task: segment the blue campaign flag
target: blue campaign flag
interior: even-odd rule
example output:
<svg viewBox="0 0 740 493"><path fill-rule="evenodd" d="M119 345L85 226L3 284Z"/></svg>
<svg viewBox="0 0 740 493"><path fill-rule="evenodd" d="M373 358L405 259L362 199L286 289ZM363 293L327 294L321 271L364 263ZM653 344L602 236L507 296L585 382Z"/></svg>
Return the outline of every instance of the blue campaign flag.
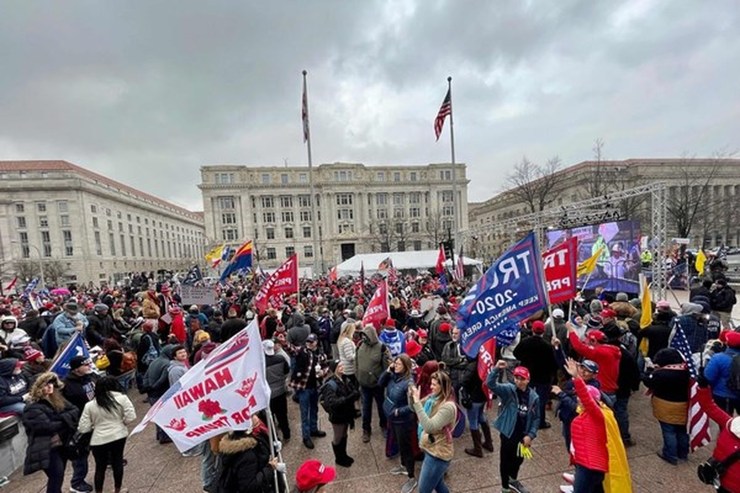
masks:
<svg viewBox="0 0 740 493"><path fill-rule="evenodd" d="M541 257L534 233L531 233L514 245L495 261L485 274L467 294L458 310L457 325L461 333L461 343L463 351L471 358L475 358L484 342L515 325L547 306L547 297L544 287Z"/></svg>
<svg viewBox="0 0 740 493"><path fill-rule="evenodd" d="M90 359L90 355L81 333L77 332L70 339L61 352L55 359L51 366L50 371L56 373L62 380L66 377L70 370L70 362L74 356L83 356Z"/></svg>

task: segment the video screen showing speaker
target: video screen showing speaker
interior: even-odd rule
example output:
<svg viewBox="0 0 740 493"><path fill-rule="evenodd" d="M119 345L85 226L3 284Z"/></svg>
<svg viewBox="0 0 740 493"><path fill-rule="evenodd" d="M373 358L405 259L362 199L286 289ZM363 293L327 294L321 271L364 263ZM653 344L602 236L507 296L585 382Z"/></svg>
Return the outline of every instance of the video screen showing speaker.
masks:
<svg viewBox="0 0 740 493"><path fill-rule="evenodd" d="M625 292L635 294L639 292L639 275L641 271L640 252L640 223L636 221L619 221L578 227L569 229L547 231L548 249L553 247L575 236L579 239L578 262L580 263L601 251L597 259L596 267L585 286L583 284L588 276L583 274L578 280L579 289L592 290L599 287L611 292Z"/></svg>

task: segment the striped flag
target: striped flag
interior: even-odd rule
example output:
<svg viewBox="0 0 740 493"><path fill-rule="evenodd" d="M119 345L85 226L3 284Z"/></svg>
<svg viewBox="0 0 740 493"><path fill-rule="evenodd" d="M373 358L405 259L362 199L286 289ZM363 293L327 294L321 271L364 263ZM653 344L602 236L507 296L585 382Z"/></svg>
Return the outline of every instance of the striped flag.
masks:
<svg viewBox="0 0 740 493"><path fill-rule="evenodd" d="M444 99L436 117L434 123L434 129L437 142L438 141L442 131L446 117L451 114L451 98L450 89L448 89L447 93Z"/></svg>
<svg viewBox="0 0 740 493"><path fill-rule="evenodd" d="M690 388L688 419L690 446L692 452L701 447L709 443L711 439L709 431L709 420L707 415L700 406L698 398L698 386L697 382L698 374L686 336L680 325L676 324L675 334L670 342L670 346L678 350L682 355L686 362L690 375L690 380L689 384Z"/></svg>
<svg viewBox="0 0 740 493"><path fill-rule="evenodd" d="M458 256L456 264L453 271L453 278L457 281L462 281L464 278L464 270L463 253L463 249L461 246L460 251Z"/></svg>

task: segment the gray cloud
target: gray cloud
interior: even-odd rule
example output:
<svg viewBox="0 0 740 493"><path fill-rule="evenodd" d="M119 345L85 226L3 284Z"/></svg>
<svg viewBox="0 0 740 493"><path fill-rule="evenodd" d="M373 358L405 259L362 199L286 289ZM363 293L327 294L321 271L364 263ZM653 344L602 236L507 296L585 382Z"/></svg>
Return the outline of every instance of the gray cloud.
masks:
<svg viewBox="0 0 740 493"><path fill-rule="evenodd" d="M700 156L737 145L739 104L736 97L740 40L737 36L740 13L734 0L720 0L700 9L690 1L638 0L623 2L505 0L500 2L421 0L362 2L321 1L247 2L112 2L72 1L59 4L4 1L0 21L0 159L66 159L192 208L200 207L198 166L214 163L305 164L300 122L301 69L308 69L314 162L423 163L449 160L447 135L435 144L431 124L446 90L446 76L453 75L457 159L469 163L470 200L483 200L502 188L507 169L524 154L538 161L558 153L567 165L591 157L592 140L604 138L606 158L677 156L685 151Z"/></svg>

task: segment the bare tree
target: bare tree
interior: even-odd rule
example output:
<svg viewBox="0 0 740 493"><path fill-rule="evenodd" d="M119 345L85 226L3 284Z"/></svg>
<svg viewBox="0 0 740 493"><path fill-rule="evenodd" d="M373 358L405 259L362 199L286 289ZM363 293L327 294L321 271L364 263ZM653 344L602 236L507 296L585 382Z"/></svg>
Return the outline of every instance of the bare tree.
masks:
<svg viewBox="0 0 740 493"><path fill-rule="evenodd" d="M47 285L59 285L64 279L68 271L66 263L58 259L43 259L43 269L44 279ZM17 260L13 263L13 267L19 278L25 281L40 277L40 266L38 261L30 259Z"/></svg>
<svg viewBox="0 0 740 493"><path fill-rule="evenodd" d="M16 260L13 264L13 268L17 274L19 278L24 281L33 279L34 277L38 277L40 272L38 262L30 260Z"/></svg>
<svg viewBox="0 0 740 493"><path fill-rule="evenodd" d="M447 239L448 232L445 228L445 220L440 212L436 212L431 214L426 218L422 220L422 229L424 238L436 248L438 248L439 244L444 240Z"/></svg>
<svg viewBox="0 0 740 493"><path fill-rule="evenodd" d="M593 198L605 195L606 191L604 171L602 164L604 143L603 139L597 138L594 142L593 148L594 164L588 180L584 183L587 196L587 198Z"/></svg>
<svg viewBox="0 0 740 493"><path fill-rule="evenodd" d="M405 242L407 230L407 226L404 220L399 218L383 218L370 221L369 231L374 243L379 245L380 251L384 252L397 251L401 241L405 250Z"/></svg>
<svg viewBox="0 0 740 493"><path fill-rule="evenodd" d="M699 168L684 157L682 166L673 174L680 179L680 183L675 193L668 193L667 211L670 218L674 223L678 236L684 238L689 237L692 229L698 219L702 219L710 209L708 201L709 184L717 173L719 165L717 161L707 167Z"/></svg>
<svg viewBox="0 0 740 493"><path fill-rule="evenodd" d="M507 181L513 188L509 191L529 208L531 213L543 211L558 198L562 183L565 179L564 175L558 173L562 165L560 158L555 156L547 160L545 164L541 165L534 163L524 156L521 161L515 165L513 173L508 176Z"/></svg>

